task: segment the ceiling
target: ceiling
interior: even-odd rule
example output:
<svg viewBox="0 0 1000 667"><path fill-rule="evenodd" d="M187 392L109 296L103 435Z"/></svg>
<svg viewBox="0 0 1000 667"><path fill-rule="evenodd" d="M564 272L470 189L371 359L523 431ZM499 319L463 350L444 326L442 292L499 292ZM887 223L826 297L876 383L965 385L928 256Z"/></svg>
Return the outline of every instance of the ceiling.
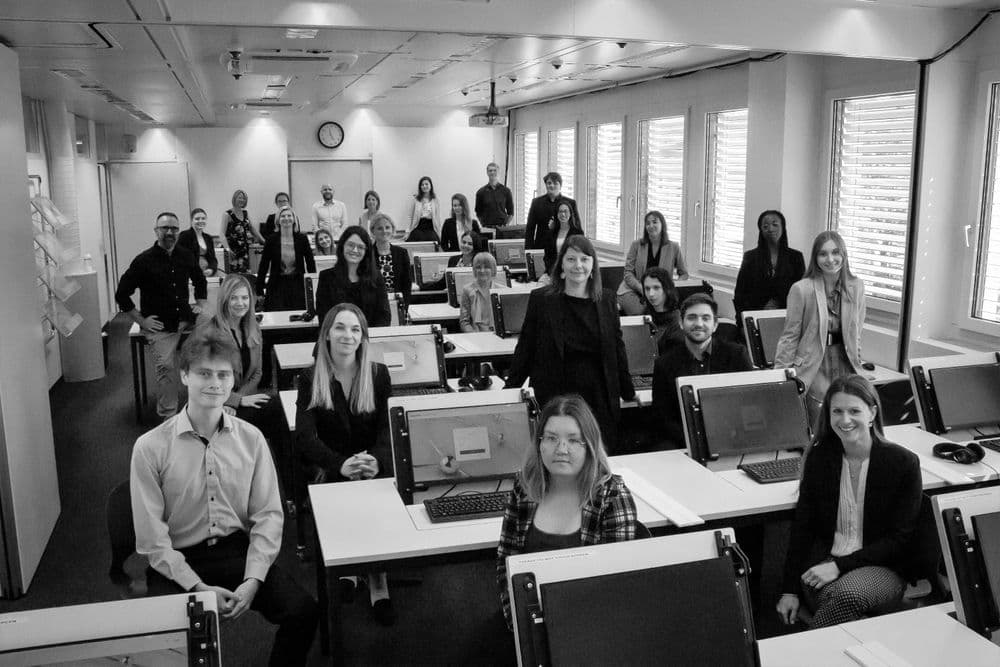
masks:
<svg viewBox="0 0 1000 667"><path fill-rule="evenodd" d="M719 48L646 41L615 41L577 37L520 36L324 27L320 20L315 29L169 22L169 2L158 0L95 0L71 4L17 0L8 12L0 8L0 41L10 45L20 57L23 93L34 98L63 98L70 110L102 122L117 123L133 121L179 126L236 124L259 114L306 115L322 113L332 106L384 105L482 109L489 104L489 81L496 81L498 105L501 109L764 54L739 47ZM887 4L969 8L987 3L958 0L920 0L913 2L880 1ZM82 5L92 5L92 20L61 18L80 14ZM412 0L416 13L435 3L428 0ZM812 3L843 4L845 0L807 0ZM441 1L437 7L474 4ZM158 20L141 20L152 12L159 12ZM227 65L233 58L230 52L239 53L238 63ZM61 16L52 5L67 5Z"/></svg>

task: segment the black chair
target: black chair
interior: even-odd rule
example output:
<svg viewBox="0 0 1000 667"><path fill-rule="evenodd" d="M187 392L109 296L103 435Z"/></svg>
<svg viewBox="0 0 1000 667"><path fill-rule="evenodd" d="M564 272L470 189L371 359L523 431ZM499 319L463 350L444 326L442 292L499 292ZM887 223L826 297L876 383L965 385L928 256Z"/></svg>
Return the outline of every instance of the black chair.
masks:
<svg viewBox="0 0 1000 667"><path fill-rule="evenodd" d="M126 597L141 597L147 594L145 577L146 561L135 553L136 541L130 495L130 484L128 480L117 485L110 493L106 506L106 517L111 553L111 562L108 573L111 581L121 589Z"/></svg>
<svg viewBox="0 0 1000 667"><path fill-rule="evenodd" d="M652 533L648 527L637 519L636 524L635 540L652 538L653 537Z"/></svg>

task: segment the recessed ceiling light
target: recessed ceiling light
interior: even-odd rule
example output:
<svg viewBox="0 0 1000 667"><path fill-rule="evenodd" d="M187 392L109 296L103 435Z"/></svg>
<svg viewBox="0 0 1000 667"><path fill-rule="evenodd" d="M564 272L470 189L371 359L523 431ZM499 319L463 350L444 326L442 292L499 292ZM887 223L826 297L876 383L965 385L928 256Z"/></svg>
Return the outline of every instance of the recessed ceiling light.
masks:
<svg viewBox="0 0 1000 667"><path fill-rule="evenodd" d="M266 110L262 110L258 112L261 114L259 115L265 116L269 116L271 112Z"/></svg>
<svg viewBox="0 0 1000 667"><path fill-rule="evenodd" d="M315 39L318 33L318 29L306 28L288 28L285 33L285 38L290 39Z"/></svg>

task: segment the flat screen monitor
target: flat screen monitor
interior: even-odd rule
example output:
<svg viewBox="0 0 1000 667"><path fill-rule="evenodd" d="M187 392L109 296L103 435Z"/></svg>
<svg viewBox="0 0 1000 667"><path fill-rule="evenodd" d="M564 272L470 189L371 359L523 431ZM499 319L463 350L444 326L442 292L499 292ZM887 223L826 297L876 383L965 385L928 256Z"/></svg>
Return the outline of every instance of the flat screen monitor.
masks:
<svg viewBox="0 0 1000 667"><path fill-rule="evenodd" d="M412 242L401 242L396 244L406 249L410 256L411 264L412 264L415 253L432 253L438 251L438 246L436 242L432 241L416 241Z"/></svg>
<svg viewBox="0 0 1000 667"><path fill-rule="evenodd" d="M389 370L392 386L398 388L411 388L443 386L447 383L444 365L443 349L438 337L432 332L378 337L371 337L369 344L369 357L373 361L385 364Z"/></svg>
<svg viewBox="0 0 1000 667"><path fill-rule="evenodd" d="M774 451L805 447L809 441L808 418L795 381L788 380L780 382L721 387L702 388L698 392L708 450L711 455L722 456Z"/></svg>
<svg viewBox="0 0 1000 667"><path fill-rule="evenodd" d="M496 259L497 264L520 269L526 268L525 244L523 239L507 239L503 240L489 241L489 249Z"/></svg>
<svg viewBox="0 0 1000 667"><path fill-rule="evenodd" d="M519 335L523 325L530 293L526 291L516 290L503 290L491 292L491 302L493 314L495 332L502 338Z"/></svg>
<svg viewBox="0 0 1000 667"><path fill-rule="evenodd" d="M448 261L457 253L419 253L413 256L413 263L416 283L423 289L432 286L439 286L443 280L445 271L448 267Z"/></svg>
<svg viewBox="0 0 1000 667"><path fill-rule="evenodd" d="M651 331L648 323L644 322L638 324L621 326L627 356L630 376L649 376L653 374L654 365L657 354L657 345L656 340Z"/></svg>
<svg viewBox="0 0 1000 667"><path fill-rule="evenodd" d="M784 329L785 317L774 317L772 318L757 318L756 321L760 335L763 353L766 365L773 368L778 342Z"/></svg>
<svg viewBox="0 0 1000 667"><path fill-rule="evenodd" d="M337 259L335 255L314 255L314 259L317 273L321 272L324 270L333 268L336 264Z"/></svg>
<svg viewBox="0 0 1000 667"><path fill-rule="evenodd" d="M601 279L603 288L611 290L617 290L624 277L624 265L618 264L609 264L600 266Z"/></svg>
<svg viewBox="0 0 1000 667"><path fill-rule="evenodd" d="M512 478L521 469L525 454L532 441L532 426L527 402L409 411L407 417L414 484L449 484L485 479Z"/></svg>
<svg viewBox="0 0 1000 667"><path fill-rule="evenodd" d="M943 426L948 429L1000 424L1000 364L987 364L930 369L930 376Z"/></svg>
<svg viewBox="0 0 1000 667"><path fill-rule="evenodd" d="M495 228L495 239L524 239L526 235L526 225L517 225L509 224Z"/></svg>
<svg viewBox="0 0 1000 667"><path fill-rule="evenodd" d="M473 269L451 269L448 273L449 278L447 282L448 298L449 303L454 307L459 307L459 297L467 286L475 282L475 277ZM491 289L505 289L510 287L510 279L506 267L498 267L497 275L494 278Z"/></svg>

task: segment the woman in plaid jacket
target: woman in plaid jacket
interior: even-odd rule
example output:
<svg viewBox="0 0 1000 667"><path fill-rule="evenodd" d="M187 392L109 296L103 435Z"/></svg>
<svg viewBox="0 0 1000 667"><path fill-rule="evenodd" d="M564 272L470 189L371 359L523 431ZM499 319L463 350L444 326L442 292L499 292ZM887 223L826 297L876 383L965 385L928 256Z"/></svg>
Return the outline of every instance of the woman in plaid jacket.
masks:
<svg viewBox="0 0 1000 667"><path fill-rule="evenodd" d="M578 394L554 397L544 408L539 419L534 448L530 448L520 475L516 481L505 511L498 551L497 578L502 609L510 627L510 614L506 575L506 558L511 555L634 539L638 523L634 499L620 476L612 475L596 419L585 401Z"/></svg>

